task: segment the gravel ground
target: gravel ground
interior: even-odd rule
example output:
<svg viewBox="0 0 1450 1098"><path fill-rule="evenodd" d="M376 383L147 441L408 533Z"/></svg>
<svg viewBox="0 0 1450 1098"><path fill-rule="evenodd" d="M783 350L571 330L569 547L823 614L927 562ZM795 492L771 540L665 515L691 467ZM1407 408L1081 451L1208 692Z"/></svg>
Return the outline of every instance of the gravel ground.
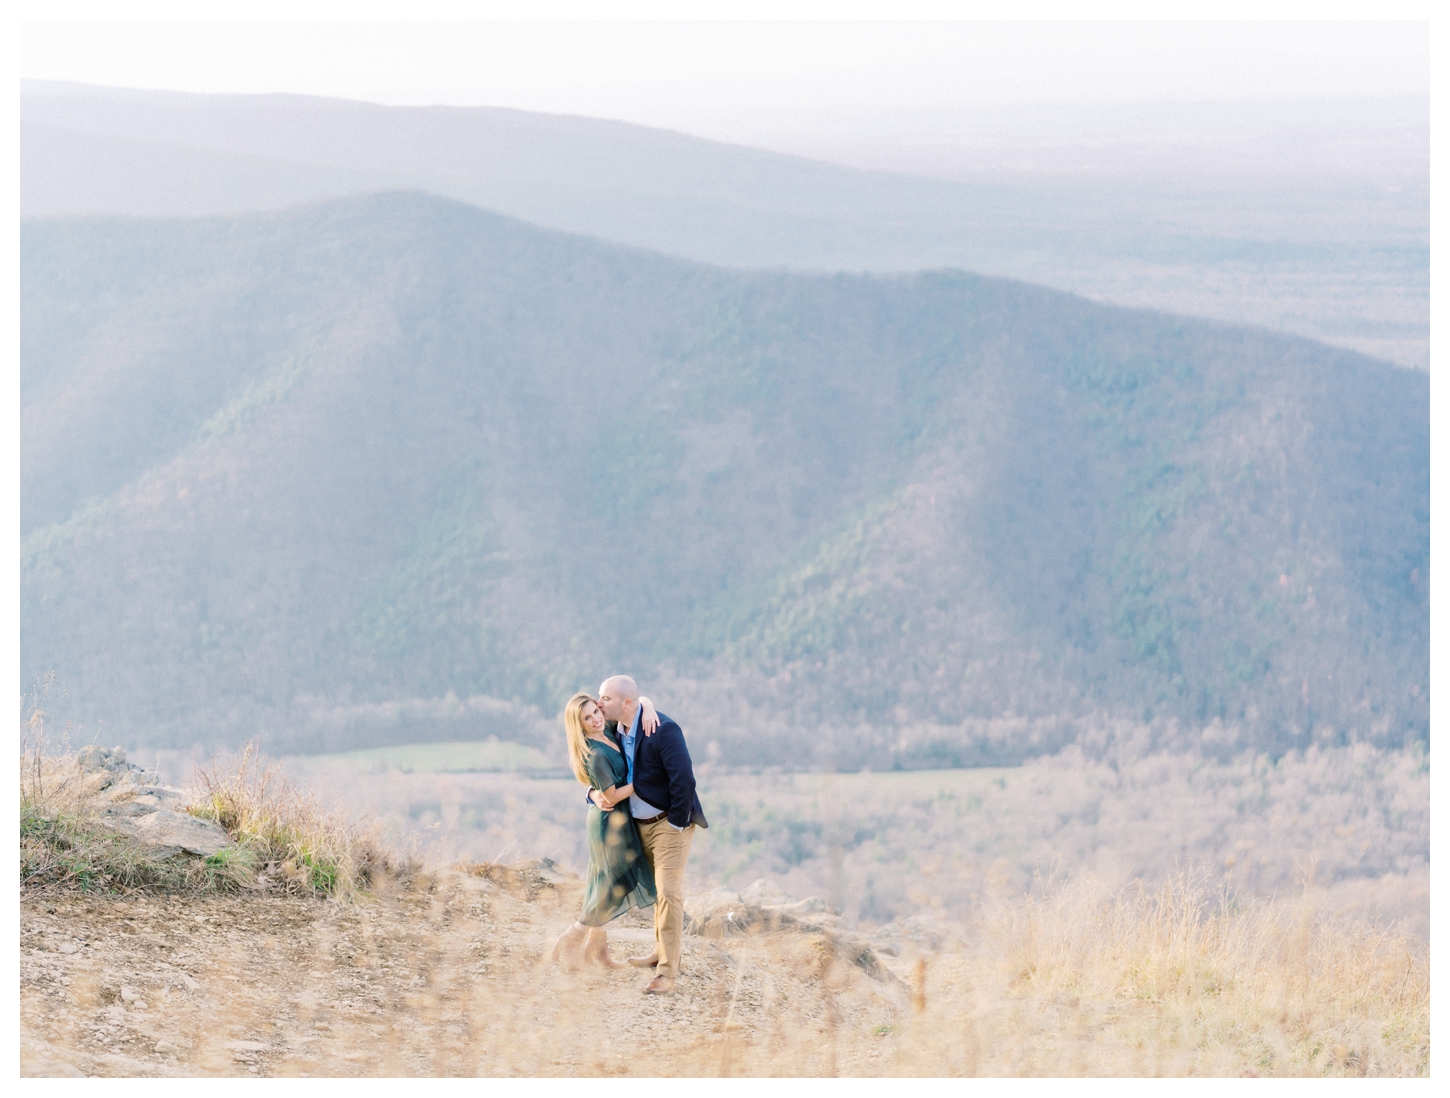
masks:
<svg viewBox="0 0 1450 1098"><path fill-rule="evenodd" d="M27 896L21 901L21 1073L52 1076L249 1076L708 1075L733 1073L874 1074L884 1068L881 1035L890 1032L908 997L902 984L870 978L830 951L826 935L780 932L720 942L687 937L684 971L673 997L644 996L647 975L633 968L572 972L547 960L552 938L572 920L582 890L576 880L501 882L450 872L415 887L346 904L283 896ZM651 948L652 912L634 912L610 926L615 958Z"/></svg>

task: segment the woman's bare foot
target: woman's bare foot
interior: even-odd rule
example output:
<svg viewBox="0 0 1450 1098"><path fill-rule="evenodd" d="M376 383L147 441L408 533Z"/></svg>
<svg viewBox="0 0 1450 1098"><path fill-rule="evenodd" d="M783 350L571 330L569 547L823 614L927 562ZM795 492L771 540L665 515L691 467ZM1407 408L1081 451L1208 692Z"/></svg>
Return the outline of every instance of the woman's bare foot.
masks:
<svg viewBox="0 0 1450 1098"><path fill-rule="evenodd" d="M556 940L551 953L551 961L558 961L562 958L567 966L574 970L582 965L581 947L584 945L590 929L577 922L564 931Z"/></svg>
<svg viewBox="0 0 1450 1098"><path fill-rule="evenodd" d="M658 954L655 953L647 956L635 956L627 958L627 963L635 967L646 968L650 968L658 966Z"/></svg>
<svg viewBox="0 0 1450 1098"><path fill-rule="evenodd" d="M618 968L623 967L622 963L613 960L609 953L607 933L601 929L590 931L584 954L586 960L598 962L608 968Z"/></svg>

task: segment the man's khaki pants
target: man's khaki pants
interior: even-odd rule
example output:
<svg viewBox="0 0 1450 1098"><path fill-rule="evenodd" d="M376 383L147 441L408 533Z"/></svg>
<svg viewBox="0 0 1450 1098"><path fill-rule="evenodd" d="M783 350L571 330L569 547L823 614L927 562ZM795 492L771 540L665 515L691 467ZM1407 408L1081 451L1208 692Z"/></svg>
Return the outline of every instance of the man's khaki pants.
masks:
<svg viewBox="0 0 1450 1098"><path fill-rule="evenodd" d="M639 826L642 842L654 874L657 894L655 920L658 975L673 979L678 976L681 962L684 915L683 890L686 863L692 843L695 827L692 823L682 831L676 831L665 819Z"/></svg>

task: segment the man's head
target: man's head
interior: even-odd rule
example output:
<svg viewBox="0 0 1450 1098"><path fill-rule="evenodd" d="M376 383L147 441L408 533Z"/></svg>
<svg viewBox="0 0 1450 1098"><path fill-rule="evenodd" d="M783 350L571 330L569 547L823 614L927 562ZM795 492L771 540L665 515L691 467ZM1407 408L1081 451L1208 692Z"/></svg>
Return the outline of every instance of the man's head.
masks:
<svg viewBox="0 0 1450 1098"><path fill-rule="evenodd" d="M632 723L638 704L639 690L634 680L628 676L617 675L604 680L599 689L598 705L607 720L617 721L622 725L628 725ZM626 728L621 728L621 735L625 732Z"/></svg>

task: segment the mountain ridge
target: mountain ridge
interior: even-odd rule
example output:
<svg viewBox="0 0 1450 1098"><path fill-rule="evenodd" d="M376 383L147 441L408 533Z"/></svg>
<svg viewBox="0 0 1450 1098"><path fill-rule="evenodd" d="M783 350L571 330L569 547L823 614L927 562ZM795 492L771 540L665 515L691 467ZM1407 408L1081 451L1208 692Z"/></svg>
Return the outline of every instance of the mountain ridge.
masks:
<svg viewBox="0 0 1450 1098"><path fill-rule="evenodd" d="M23 661L27 675L57 670L79 721L107 720L152 743L235 742L266 726L280 747L329 746L307 713L410 697L491 696L521 708L513 739L544 736L535 714L620 665L674 684L697 711L688 723L730 761L814 759L816 764L1019 757L1052 744L977 742L980 723L1034 721L1060 746L1091 716L1237 728L1228 741L1273 750L1322 738L1398 742L1426 737L1427 431L1425 377L1296 338L1095 304L1054 291L949 271L889 277L732 272L546 230L433 197L399 192L274 214L193 222L27 222L22 234ZM897 747L847 734L862 722L895 728ZM387 730L350 728L356 747Z"/></svg>
<svg viewBox="0 0 1450 1098"><path fill-rule="evenodd" d="M81 87L47 96L24 84L21 97L21 208L23 214L229 215L396 188L420 189L555 228L738 268L900 271L955 266L1054 286L1100 300L1249 322L1326 340L1410 365L1427 365L1428 205L1416 182L1389 189L1324 179L1321 187L1251 177L1236 185L1210 184L1166 155L1166 181L1045 175L1036 182L955 181L848 167L609 120L492 108L387 106L311 97L218 96Z"/></svg>

